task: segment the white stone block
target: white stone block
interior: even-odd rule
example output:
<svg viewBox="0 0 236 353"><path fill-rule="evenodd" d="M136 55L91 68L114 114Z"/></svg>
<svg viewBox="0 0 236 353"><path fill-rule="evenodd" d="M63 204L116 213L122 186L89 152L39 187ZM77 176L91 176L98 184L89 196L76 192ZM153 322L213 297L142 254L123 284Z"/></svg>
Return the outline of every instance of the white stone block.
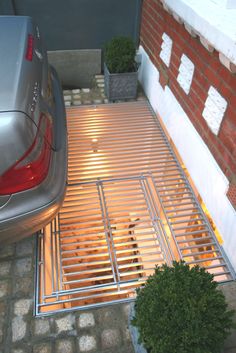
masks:
<svg viewBox="0 0 236 353"><path fill-rule="evenodd" d="M44 318L36 318L34 321L34 335L37 336L48 334L50 330L50 327L49 320Z"/></svg>
<svg viewBox="0 0 236 353"><path fill-rule="evenodd" d="M73 103L73 105L77 105L77 106L82 104L81 100L74 100Z"/></svg>
<svg viewBox="0 0 236 353"><path fill-rule="evenodd" d="M6 261L4 262L0 262L0 276L5 276L9 274L10 272L11 267L11 263L9 260L8 262Z"/></svg>
<svg viewBox="0 0 236 353"><path fill-rule="evenodd" d="M8 288L9 286L7 280L2 281L1 279L0 284L0 298L1 298L7 295L8 293Z"/></svg>
<svg viewBox="0 0 236 353"><path fill-rule="evenodd" d="M79 327L81 328L90 327L95 325L94 315L91 313L84 313L80 315L79 320Z"/></svg>
<svg viewBox="0 0 236 353"><path fill-rule="evenodd" d="M104 83L104 78L105 77L96 79L97 83Z"/></svg>
<svg viewBox="0 0 236 353"><path fill-rule="evenodd" d="M162 36L162 38L165 43L172 44L172 39L164 32Z"/></svg>
<svg viewBox="0 0 236 353"><path fill-rule="evenodd" d="M94 78L99 79L104 79L104 75L101 75L99 74L94 76L96 77Z"/></svg>
<svg viewBox="0 0 236 353"><path fill-rule="evenodd" d="M162 49L160 53L160 57L165 64L169 67L171 55L173 42L171 38L165 33L163 33L162 37L163 41L161 47Z"/></svg>
<svg viewBox="0 0 236 353"><path fill-rule="evenodd" d="M78 94L82 91L79 89L73 89L72 92L74 94Z"/></svg>
<svg viewBox="0 0 236 353"><path fill-rule="evenodd" d="M14 307L14 314L18 316L20 316L28 314L30 310L32 301L31 299L19 299L19 300L15 302Z"/></svg>
<svg viewBox="0 0 236 353"><path fill-rule="evenodd" d="M56 342L56 353L72 353L74 352L73 345L72 341L65 339L61 340L60 340Z"/></svg>
<svg viewBox="0 0 236 353"><path fill-rule="evenodd" d="M191 85L194 72L194 65L190 59L184 54L183 54L181 58L181 63L179 67L179 73L177 79L178 82L186 94L188 94L190 90Z"/></svg>
<svg viewBox="0 0 236 353"><path fill-rule="evenodd" d="M57 333L59 333L67 331L73 330L75 322L75 317L72 315L68 315L66 316L56 320Z"/></svg>
<svg viewBox="0 0 236 353"><path fill-rule="evenodd" d="M80 99L81 99L81 95L79 94L74 94L73 96L73 100Z"/></svg>
<svg viewBox="0 0 236 353"><path fill-rule="evenodd" d="M119 346L120 342L120 335L118 330L116 329L107 329L103 331L101 337L102 343L102 347L106 349L113 348L111 347Z"/></svg>
<svg viewBox="0 0 236 353"><path fill-rule="evenodd" d="M208 92L208 96L205 103L205 107L202 114L212 132L216 135L218 135L220 128L222 120L224 116L225 111L227 107L227 102L219 93L213 86L211 86Z"/></svg>
<svg viewBox="0 0 236 353"><path fill-rule="evenodd" d="M183 21L179 15L177 15L174 11L172 14L174 18L178 23L183 24Z"/></svg>
<svg viewBox="0 0 236 353"><path fill-rule="evenodd" d="M181 61L188 70L192 70L194 66L193 65L192 61L184 54L183 54L181 58Z"/></svg>
<svg viewBox="0 0 236 353"><path fill-rule="evenodd" d="M94 99L93 102L95 104L101 104L102 102L102 100L100 99Z"/></svg>
<svg viewBox="0 0 236 353"><path fill-rule="evenodd" d="M71 101L72 97L71 95L64 95L64 101Z"/></svg>
<svg viewBox="0 0 236 353"><path fill-rule="evenodd" d="M12 323L12 341L15 342L21 340L25 337L26 333L26 323L21 316L16 316L18 317L13 318Z"/></svg>
<svg viewBox="0 0 236 353"><path fill-rule="evenodd" d="M86 335L79 338L79 347L81 352L87 352L95 349L96 347L96 341L94 337Z"/></svg>
<svg viewBox="0 0 236 353"><path fill-rule="evenodd" d="M24 258L18 259L16 262L16 267L15 271L18 275L22 276L23 274L27 274L31 271L32 267L32 258L30 257L26 257Z"/></svg>
<svg viewBox="0 0 236 353"><path fill-rule="evenodd" d="M236 73L236 65L231 62L225 55L219 52L219 59L222 64L229 70L233 73Z"/></svg>
<svg viewBox="0 0 236 353"><path fill-rule="evenodd" d="M165 2L163 2L163 7L167 12L171 14L171 11L169 7L167 6Z"/></svg>
<svg viewBox="0 0 236 353"><path fill-rule="evenodd" d="M200 41L203 46L210 52L213 52L214 50L214 48L204 37L200 36L199 39L200 37Z"/></svg>
<svg viewBox="0 0 236 353"><path fill-rule="evenodd" d="M226 101L220 94L212 85L209 89L208 93L209 99L210 97L213 103L214 101L214 103L220 111L224 113L225 111L227 106L227 102Z"/></svg>
<svg viewBox="0 0 236 353"><path fill-rule="evenodd" d="M195 38L196 36L197 38L197 33L196 32L191 26L186 23L184 23L184 26L185 28L191 36Z"/></svg>

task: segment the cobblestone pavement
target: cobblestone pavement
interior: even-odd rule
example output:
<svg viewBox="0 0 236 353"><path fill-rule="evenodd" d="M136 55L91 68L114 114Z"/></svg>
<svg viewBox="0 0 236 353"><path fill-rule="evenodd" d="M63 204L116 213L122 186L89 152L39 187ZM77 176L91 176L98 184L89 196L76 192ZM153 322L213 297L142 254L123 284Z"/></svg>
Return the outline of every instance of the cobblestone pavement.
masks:
<svg viewBox="0 0 236 353"><path fill-rule="evenodd" d="M47 317L34 317L33 313L34 295L34 288L35 236L33 236L14 244L0 248L0 353L74 353L79 352L102 353L135 353L131 341L128 326L129 304L106 306L102 308L91 310L70 312L51 315ZM232 282L223 286L223 291L229 303L230 308L236 309L236 283ZM225 353L236 353L236 331L227 339Z"/></svg>
<svg viewBox="0 0 236 353"><path fill-rule="evenodd" d="M34 317L33 313L34 297L34 257L35 237L31 237L17 243L0 248L0 353L73 353L77 352L116 353L133 353L133 347L131 343L129 332L127 327L129 308L129 304L109 306L93 310L69 312L51 315L50 317Z"/></svg>
<svg viewBox="0 0 236 353"><path fill-rule="evenodd" d="M74 353L78 352L103 353L134 353L128 328L129 304L108 306L94 310L78 311L56 314L41 318L33 316L34 296L34 276L35 254L35 235L15 244L9 245L0 248L0 353ZM90 89L64 91L65 105L96 104L108 102L104 94L104 85L103 76L96 76L94 87ZM223 290L229 302L231 308L236 309L236 282L225 285ZM236 331L227 339L225 353L236 353ZM137 99L145 99L143 92L139 91Z"/></svg>
<svg viewBox="0 0 236 353"><path fill-rule="evenodd" d="M64 95L64 98L66 107L71 106L87 105L96 104L109 103L109 102L104 92L104 76L102 75L96 75L93 83L92 88L83 88L79 89L65 90L63 91ZM138 87L137 100L141 100L146 99L141 88L142 87ZM131 100L126 100L129 101Z"/></svg>

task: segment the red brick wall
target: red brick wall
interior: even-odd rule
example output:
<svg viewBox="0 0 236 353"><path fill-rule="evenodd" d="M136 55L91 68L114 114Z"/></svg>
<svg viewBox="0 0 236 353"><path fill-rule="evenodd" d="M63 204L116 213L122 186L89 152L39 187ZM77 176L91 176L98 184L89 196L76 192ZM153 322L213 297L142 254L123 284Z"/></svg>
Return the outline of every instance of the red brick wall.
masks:
<svg viewBox="0 0 236 353"><path fill-rule="evenodd" d="M141 26L140 43L145 49L151 60L160 72L160 83L164 86L166 83L170 88L197 130L207 145L226 176L235 183L236 167L236 75L233 74L222 65L219 60L219 53L215 51L211 53L207 51L200 42L199 38L194 38L186 31L185 27L177 22L163 7L159 0L144 0L143 5ZM202 116L205 101L208 94L208 90L211 85L222 95L228 103L218 136L213 134ZM195 66L194 74L189 94L187 96L177 81L178 71L182 54L184 54L192 61ZM171 60L168 68L159 57L161 49L163 31L173 40Z"/></svg>

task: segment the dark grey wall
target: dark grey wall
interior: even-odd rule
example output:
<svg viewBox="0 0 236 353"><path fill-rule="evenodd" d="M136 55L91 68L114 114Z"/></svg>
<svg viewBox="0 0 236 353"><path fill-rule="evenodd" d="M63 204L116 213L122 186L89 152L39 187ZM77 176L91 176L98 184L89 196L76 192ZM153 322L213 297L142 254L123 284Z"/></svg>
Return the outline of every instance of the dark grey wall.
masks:
<svg viewBox="0 0 236 353"><path fill-rule="evenodd" d="M0 0L0 15L14 15L15 13L14 5L13 1L9 0Z"/></svg>
<svg viewBox="0 0 236 353"><path fill-rule="evenodd" d="M142 0L0 0L0 2L5 3L4 15L8 11L15 10L17 15L28 15L33 17L38 24L44 38L48 50L92 49L97 48L102 48L105 42L115 35L126 35L131 36L137 43L139 35L140 15Z"/></svg>

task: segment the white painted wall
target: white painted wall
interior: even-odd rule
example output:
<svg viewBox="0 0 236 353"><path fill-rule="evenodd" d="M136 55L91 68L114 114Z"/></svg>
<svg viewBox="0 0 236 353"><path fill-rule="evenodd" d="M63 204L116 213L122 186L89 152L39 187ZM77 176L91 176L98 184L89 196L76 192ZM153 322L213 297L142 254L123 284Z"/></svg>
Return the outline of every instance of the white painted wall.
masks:
<svg viewBox="0 0 236 353"><path fill-rule="evenodd" d="M202 198L222 236L224 242L223 247L233 267L236 271L236 212L229 201L226 195L229 183L206 145L194 127L172 92L167 85L163 91L159 81L159 72L152 63L142 46L140 46L139 53L142 57L142 61L139 73L139 79L150 102L155 112L160 115L183 160Z"/></svg>
<svg viewBox="0 0 236 353"><path fill-rule="evenodd" d="M193 28L196 32L204 38L217 50L225 55L232 63L236 64L236 5L235 7L236 0L166 0L162 0L163 3L167 5L168 8L176 14L187 24Z"/></svg>

